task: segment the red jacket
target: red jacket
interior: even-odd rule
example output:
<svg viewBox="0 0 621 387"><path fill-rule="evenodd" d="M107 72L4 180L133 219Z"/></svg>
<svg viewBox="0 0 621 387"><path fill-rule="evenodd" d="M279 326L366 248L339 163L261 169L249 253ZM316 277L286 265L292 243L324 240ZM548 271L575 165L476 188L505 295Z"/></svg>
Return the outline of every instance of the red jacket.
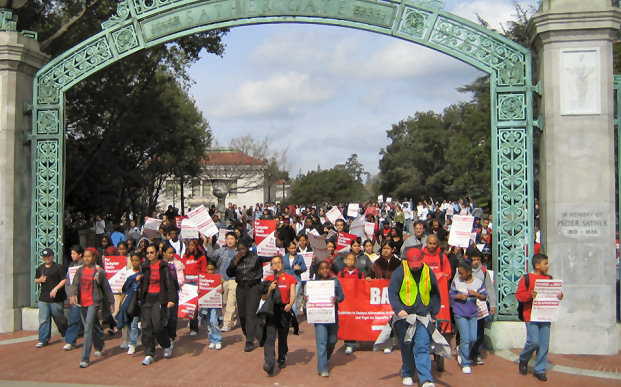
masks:
<svg viewBox="0 0 621 387"><path fill-rule="evenodd" d="M523 309L523 316L525 322L530 322L533 298L532 297L532 291L534 290L536 281L538 279L547 280L551 278L549 275L538 275L533 273L529 273L529 289L526 288L525 279L524 277L521 278L516 293L516 299L524 304Z"/></svg>
<svg viewBox="0 0 621 387"><path fill-rule="evenodd" d="M350 274L348 270L345 268L338 274L338 278L342 278L347 279L351 278L356 279L364 279L365 277L365 273L363 272L359 272L357 268L354 268L353 272Z"/></svg>
<svg viewBox="0 0 621 387"><path fill-rule="evenodd" d="M433 254L429 252L428 247L423 248L423 262L429 266L433 271L436 275L436 278L443 274L444 274L449 284L452 280L451 276L452 272L451 264L446 254L441 254L441 250L439 246Z"/></svg>

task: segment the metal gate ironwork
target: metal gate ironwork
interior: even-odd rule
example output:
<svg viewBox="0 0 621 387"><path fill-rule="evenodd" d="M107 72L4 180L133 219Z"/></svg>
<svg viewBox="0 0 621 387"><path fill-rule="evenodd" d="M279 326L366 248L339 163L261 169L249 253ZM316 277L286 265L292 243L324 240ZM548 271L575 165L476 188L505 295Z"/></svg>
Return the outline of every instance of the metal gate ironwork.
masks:
<svg viewBox="0 0 621 387"><path fill-rule="evenodd" d="M532 251L533 199L533 167L532 134L533 126L531 54L529 50L496 33L443 10L444 1L434 0L136 0L119 0L115 14L102 24L102 31L58 56L38 72L34 82L32 152L32 172L33 188L32 209L33 219L31 232L32 270L37 266L39 254L46 246L60 251L63 227L64 172L65 94L71 87L92 74L134 52L167 42L178 37L219 28L268 23L310 23L347 27L388 35L436 50L490 74L491 95L493 220L495 235L493 243L494 268L498 275L499 319L514 319L517 303L514 295L518 280L525 271L528 251ZM34 283L31 291L33 304L37 301Z"/></svg>

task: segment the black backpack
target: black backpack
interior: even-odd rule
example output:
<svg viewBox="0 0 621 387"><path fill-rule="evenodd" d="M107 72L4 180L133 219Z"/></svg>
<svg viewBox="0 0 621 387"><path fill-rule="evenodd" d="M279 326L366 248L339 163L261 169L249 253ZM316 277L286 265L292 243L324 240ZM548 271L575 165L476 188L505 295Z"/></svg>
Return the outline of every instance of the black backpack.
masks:
<svg viewBox="0 0 621 387"><path fill-rule="evenodd" d="M518 317L520 321L524 321L524 317L523 313L524 309L524 304L526 303L520 302L518 300L518 305L517 309ZM530 285L530 279L529 272L522 277L525 279L525 286L527 290L529 289ZM549 279L553 279L553 277L549 275Z"/></svg>

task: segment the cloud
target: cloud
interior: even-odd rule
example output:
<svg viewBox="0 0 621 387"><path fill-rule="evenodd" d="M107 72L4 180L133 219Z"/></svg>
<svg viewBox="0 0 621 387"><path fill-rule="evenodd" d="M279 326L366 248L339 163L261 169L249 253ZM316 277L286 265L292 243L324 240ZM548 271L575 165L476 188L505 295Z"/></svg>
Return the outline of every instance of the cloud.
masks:
<svg viewBox="0 0 621 387"><path fill-rule="evenodd" d="M311 105L321 103L331 98L335 91L329 87L313 81L309 75L296 72L276 73L265 80L248 80L242 83L237 90L218 96L218 100L211 100L212 104L205 107L208 115L220 118L247 116L266 115L276 113L290 115L297 114L301 105Z"/></svg>
<svg viewBox="0 0 621 387"><path fill-rule="evenodd" d="M489 24L490 28L500 31L502 31L502 26L506 26L506 22L515 19L515 1L483 0L475 0L473 1L461 1L455 5L451 12L465 18L478 23L477 14ZM536 5L537 1L533 0L519 1L522 7L526 8L532 5Z"/></svg>

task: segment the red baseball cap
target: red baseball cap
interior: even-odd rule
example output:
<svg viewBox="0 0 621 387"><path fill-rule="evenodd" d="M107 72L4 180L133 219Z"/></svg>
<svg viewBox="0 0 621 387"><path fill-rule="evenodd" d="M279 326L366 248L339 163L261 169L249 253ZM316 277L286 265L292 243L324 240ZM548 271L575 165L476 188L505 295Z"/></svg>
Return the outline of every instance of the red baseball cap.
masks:
<svg viewBox="0 0 621 387"><path fill-rule="evenodd" d="M410 248L407 252L407 258L408 264L410 268L418 268L422 267L423 263L423 259L422 250L418 248Z"/></svg>

